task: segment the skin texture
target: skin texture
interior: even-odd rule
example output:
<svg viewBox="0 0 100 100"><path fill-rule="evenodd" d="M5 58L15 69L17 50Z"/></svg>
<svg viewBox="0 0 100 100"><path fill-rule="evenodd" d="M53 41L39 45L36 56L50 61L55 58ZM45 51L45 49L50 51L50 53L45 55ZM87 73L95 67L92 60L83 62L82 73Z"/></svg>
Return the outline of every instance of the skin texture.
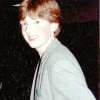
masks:
<svg viewBox="0 0 100 100"><path fill-rule="evenodd" d="M21 21L20 22L22 29L22 34L24 38L31 48L35 48L38 52L40 55L41 56L47 47L54 38L54 31L57 29L58 25L57 23L50 23L50 22L37 17L32 17L31 19L31 17L27 15L25 19Z"/></svg>

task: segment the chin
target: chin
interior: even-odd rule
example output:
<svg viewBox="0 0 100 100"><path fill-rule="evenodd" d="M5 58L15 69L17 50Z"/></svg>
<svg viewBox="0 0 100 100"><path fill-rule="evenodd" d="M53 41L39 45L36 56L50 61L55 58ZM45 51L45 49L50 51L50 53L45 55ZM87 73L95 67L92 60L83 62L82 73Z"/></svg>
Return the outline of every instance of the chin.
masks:
<svg viewBox="0 0 100 100"><path fill-rule="evenodd" d="M30 45L31 48L36 48L34 46Z"/></svg>

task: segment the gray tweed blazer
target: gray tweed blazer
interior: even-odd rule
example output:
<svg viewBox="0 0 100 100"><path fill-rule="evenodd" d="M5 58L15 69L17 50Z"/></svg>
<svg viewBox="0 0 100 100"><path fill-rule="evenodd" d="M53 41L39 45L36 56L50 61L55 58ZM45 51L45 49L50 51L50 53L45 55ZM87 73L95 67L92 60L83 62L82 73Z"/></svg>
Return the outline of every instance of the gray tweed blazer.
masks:
<svg viewBox="0 0 100 100"><path fill-rule="evenodd" d="M86 81L84 77L83 73L79 64L76 59L73 55L68 49L68 48L61 44L59 40L55 38L48 47L42 57L41 62L39 66L38 75L36 80L37 68L36 70L33 81L31 93L30 98L30 100L34 100L34 91L35 81L37 80L36 86L35 89L35 100L96 100L89 88L87 86ZM38 68L38 65L37 66Z"/></svg>

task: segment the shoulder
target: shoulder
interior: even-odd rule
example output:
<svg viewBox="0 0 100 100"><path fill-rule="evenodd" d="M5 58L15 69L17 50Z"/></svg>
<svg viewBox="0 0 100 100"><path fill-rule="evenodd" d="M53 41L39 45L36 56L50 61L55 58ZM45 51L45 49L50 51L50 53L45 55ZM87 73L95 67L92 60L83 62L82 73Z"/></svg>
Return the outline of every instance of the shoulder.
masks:
<svg viewBox="0 0 100 100"><path fill-rule="evenodd" d="M76 58L75 57L68 48L61 44L59 44L49 56L46 62L46 66L48 66L48 71L55 72L56 71L63 70L64 71L73 73L79 75L81 73L82 75L82 71L80 66Z"/></svg>
<svg viewBox="0 0 100 100"><path fill-rule="evenodd" d="M76 58L75 57L69 49L62 44L60 42L53 51L52 51L47 60L48 63L49 61L49 64L54 64L58 62L69 62L67 61L77 62Z"/></svg>

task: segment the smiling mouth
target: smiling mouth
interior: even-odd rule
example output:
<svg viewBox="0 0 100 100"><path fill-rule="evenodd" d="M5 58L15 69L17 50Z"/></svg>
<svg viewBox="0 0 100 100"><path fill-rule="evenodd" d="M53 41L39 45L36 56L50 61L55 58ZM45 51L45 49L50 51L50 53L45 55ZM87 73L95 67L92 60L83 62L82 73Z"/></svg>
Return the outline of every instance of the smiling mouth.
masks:
<svg viewBox="0 0 100 100"><path fill-rule="evenodd" d="M37 39L38 36L37 35L35 36L31 36L27 37L29 38L29 41L33 41L33 40Z"/></svg>

